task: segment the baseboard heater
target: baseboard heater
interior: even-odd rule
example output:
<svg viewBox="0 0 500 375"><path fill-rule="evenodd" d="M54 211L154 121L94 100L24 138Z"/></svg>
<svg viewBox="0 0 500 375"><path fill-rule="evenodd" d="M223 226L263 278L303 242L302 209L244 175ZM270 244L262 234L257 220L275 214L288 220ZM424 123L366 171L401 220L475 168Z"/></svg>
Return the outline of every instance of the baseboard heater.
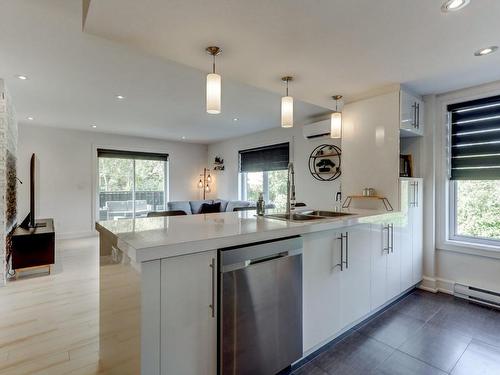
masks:
<svg viewBox="0 0 500 375"><path fill-rule="evenodd" d="M487 305L491 307L500 308L500 293L492 291L465 285L456 283L454 287L454 294L456 297L463 298L476 303Z"/></svg>

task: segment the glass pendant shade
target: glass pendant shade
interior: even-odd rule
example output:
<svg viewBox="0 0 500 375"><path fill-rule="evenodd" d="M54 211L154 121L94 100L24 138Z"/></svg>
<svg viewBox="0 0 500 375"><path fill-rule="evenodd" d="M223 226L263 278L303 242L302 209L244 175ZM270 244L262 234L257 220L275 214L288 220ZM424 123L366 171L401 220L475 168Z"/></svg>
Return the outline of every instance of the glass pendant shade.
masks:
<svg viewBox="0 0 500 375"><path fill-rule="evenodd" d="M208 192L212 191L211 190L209 185L207 184L205 187L205 191Z"/></svg>
<svg viewBox="0 0 500 375"><path fill-rule="evenodd" d="M212 114L221 114L221 76L215 73L211 73L207 75L206 93L206 97L207 113Z"/></svg>
<svg viewBox="0 0 500 375"><path fill-rule="evenodd" d="M284 96L286 97L282 97L281 106L281 127L285 128L289 128L293 127L293 97L289 96Z"/></svg>
<svg viewBox="0 0 500 375"><path fill-rule="evenodd" d="M203 188L203 183L201 179L200 179L198 183L198 186L200 189Z"/></svg>
<svg viewBox="0 0 500 375"><path fill-rule="evenodd" d="M342 116L341 112L333 112L331 115L331 133L330 137L335 139L336 138L341 138L342 134Z"/></svg>
<svg viewBox="0 0 500 375"><path fill-rule="evenodd" d="M207 178L207 182L210 183L212 182L212 179L210 174L208 174Z"/></svg>

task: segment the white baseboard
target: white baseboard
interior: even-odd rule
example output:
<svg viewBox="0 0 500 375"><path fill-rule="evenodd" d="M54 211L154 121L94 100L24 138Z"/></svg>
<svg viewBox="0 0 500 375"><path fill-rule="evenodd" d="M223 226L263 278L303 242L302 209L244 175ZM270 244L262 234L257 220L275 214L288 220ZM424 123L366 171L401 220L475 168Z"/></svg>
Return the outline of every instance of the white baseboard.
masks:
<svg viewBox="0 0 500 375"><path fill-rule="evenodd" d="M438 291L436 284L436 279L425 276L424 275L421 283L419 286L420 289L434 293L437 293Z"/></svg>
<svg viewBox="0 0 500 375"><path fill-rule="evenodd" d="M434 278L426 276L423 276L423 280L419 287L420 289L435 293L439 292L454 295L454 289L455 281L439 278Z"/></svg>

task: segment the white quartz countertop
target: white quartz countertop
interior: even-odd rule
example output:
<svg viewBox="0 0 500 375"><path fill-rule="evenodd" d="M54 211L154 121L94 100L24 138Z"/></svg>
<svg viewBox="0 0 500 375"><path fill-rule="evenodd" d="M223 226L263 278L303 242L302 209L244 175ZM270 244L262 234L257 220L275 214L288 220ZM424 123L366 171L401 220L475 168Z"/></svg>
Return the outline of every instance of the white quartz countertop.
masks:
<svg viewBox="0 0 500 375"><path fill-rule="evenodd" d="M248 211L178 216L129 219L103 221L96 223L96 229L100 232L117 237L117 247L128 255L133 261L141 262L199 252L279 238L339 228L364 223L381 222L390 215L398 214L384 211L366 210L346 210L353 215L301 222L293 222L262 217L257 217L254 212Z"/></svg>

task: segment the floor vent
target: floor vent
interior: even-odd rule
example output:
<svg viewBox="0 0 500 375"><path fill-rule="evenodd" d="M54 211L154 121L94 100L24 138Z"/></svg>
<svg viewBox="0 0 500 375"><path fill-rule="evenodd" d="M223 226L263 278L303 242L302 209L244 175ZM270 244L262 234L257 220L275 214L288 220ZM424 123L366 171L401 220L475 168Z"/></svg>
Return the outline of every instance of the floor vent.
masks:
<svg viewBox="0 0 500 375"><path fill-rule="evenodd" d="M456 283L454 287L454 295L460 298L466 299L472 302L478 303L486 305L500 309L500 293Z"/></svg>

